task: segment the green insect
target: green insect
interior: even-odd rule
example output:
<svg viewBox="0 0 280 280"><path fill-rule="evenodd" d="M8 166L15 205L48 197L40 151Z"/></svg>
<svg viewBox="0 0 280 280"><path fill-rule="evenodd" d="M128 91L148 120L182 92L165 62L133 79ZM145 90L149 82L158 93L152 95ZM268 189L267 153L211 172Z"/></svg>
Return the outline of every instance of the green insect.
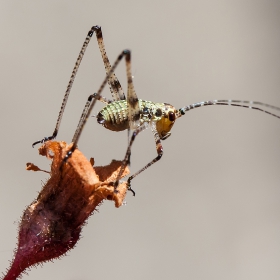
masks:
<svg viewBox="0 0 280 280"><path fill-rule="evenodd" d="M133 130L132 136L131 136L119 175L115 183L115 188L117 188L119 180L126 166L130 163L131 147L137 135L146 128L150 128L154 136L156 146L157 156L149 162L142 168L134 174L128 178L128 182L129 190L136 193L130 188L131 180L153 164L161 159L163 152L161 141L167 139L171 134L171 130L176 120L185 114L186 111L204 106L215 105L226 105L235 106L257 110L271 115L275 117L280 118L279 116L257 106L263 106L273 109L280 110L280 108L260 102L235 100L213 100L196 103L183 107L178 110L168 103L156 103L149 101L138 99L134 88L131 70L131 52L127 50L122 51L113 65L111 66L105 50L101 28L100 26L93 26L88 33L76 62L69 82L63 100L54 131L52 136L45 137L41 140L34 142L32 146L53 139L57 136L61 121L72 86L80 64L87 47L94 33L95 33L105 68L106 72L106 76L98 91L89 96L83 111L76 130L72 140L73 144L73 148L68 153L64 160L70 157L72 153L77 146L78 141L84 126L97 99L107 105L100 111L96 117L99 124L110 130L114 131ZM126 98L119 81L114 72L121 59L125 57L127 81L127 98ZM107 83L108 83L113 99L113 101L101 96L101 93Z"/></svg>

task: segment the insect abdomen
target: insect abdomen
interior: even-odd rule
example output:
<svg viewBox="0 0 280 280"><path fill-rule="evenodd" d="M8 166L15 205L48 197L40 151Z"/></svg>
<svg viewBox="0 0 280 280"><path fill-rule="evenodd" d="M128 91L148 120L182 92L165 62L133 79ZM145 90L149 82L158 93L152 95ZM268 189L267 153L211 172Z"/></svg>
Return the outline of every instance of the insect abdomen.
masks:
<svg viewBox="0 0 280 280"><path fill-rule="evenodd" d="M97 122L101 124L106 128L113 131L121 131L129 128L128 116L127 111L127 104L126 100L121 100L110 103L101 110L97 116Z"/></svg>
<svg viewBox="0 0 280 280"><path fill-rule="evenodd" d="M125 130L129 128L128 113L128 108L126 100L118 100L120 101L115 101L109 104L102 109L97 116L97 121L101 124L106 128L113 131L120 131ZM151 120L147 116L144 118L143 112L148 110L150 113L156 111L155 107L157 108L155 103L148 101L139 99L140 116L139 123L140 126L144 122L148 122ZM162 106L165 104L161 104L157 104ZM149 116L152 118L152 115Z"/></svg>

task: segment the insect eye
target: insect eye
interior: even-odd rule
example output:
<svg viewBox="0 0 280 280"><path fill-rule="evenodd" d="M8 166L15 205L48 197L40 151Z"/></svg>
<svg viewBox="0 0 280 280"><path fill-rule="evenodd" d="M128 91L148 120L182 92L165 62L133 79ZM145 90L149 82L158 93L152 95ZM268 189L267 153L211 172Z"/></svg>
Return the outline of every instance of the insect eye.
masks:
<svg viewBox="0 0 280 280"><path fill-rule="evenodd" d="M149 109L146 107L144 107L142 113L145 115L149 114Z"/></svg>
<svg viewBox="0 0 280 280"><path fill-rule="evenodd" d="M168 116L170 121L173 121L171 122L175 121L175 116L174 112L169 112Z"/></svg>
<svg viewBox="0 0 280 280"><path fill-rule="evenodd" d="M158 108L155 113L156 118L157 117L159 117L163 114L162 113L161 109Z"/></svg>

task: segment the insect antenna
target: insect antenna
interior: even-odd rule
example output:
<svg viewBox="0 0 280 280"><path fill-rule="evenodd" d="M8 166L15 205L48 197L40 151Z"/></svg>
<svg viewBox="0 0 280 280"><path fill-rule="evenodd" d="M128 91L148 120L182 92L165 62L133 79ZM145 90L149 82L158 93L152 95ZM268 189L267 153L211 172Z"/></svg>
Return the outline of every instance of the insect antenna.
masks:
<svg viewBox="0 0 280 280"><path fill-rule="evenodd" d="M222 105L240 107L250 109L257 110L270 115L272 116L280 119L280 115L278 115L266 110L259 107L257 106L261 106L280 111L279 107L260 102L256 101L252 101L234 100L212 100L210 101L203 101L201 102L188 105L179 109L177 115L176 113L176 118L178 118L185 114L188 111L197 108L205 106L214 105Z"/></svg>

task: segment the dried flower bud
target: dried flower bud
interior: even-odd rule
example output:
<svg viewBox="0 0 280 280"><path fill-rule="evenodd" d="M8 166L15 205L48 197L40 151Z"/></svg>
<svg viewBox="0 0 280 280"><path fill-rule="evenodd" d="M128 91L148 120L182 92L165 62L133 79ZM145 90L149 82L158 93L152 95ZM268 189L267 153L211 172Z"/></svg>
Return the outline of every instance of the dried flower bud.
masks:
<svg viewBox="0 0 280 280"><path fill-rule="evenodd" d="M58 142L48 141L39 148L39 153L53 160L51 167L51 176L39 194L37 199L24 211L19 228L18 245L12 264L6 275L3 279L8 280L16 279L26 268L36 264L60 257L73 247L79 239L82 227L86 220L101 202L105 199L115 200L115 207L121 207L127 191L127 184L123 183L119 185L116 192L112 184L118 175L121 165L121 161L112 161L110 165L103 167L97 167L93 168L91 164L77 148L65 164L62 160L73 145L68 145L64 142ZM29 163L26 169L36 171L41 170L36 166ZM127 167L122 176L126 176L129 172Z"/></svg>

